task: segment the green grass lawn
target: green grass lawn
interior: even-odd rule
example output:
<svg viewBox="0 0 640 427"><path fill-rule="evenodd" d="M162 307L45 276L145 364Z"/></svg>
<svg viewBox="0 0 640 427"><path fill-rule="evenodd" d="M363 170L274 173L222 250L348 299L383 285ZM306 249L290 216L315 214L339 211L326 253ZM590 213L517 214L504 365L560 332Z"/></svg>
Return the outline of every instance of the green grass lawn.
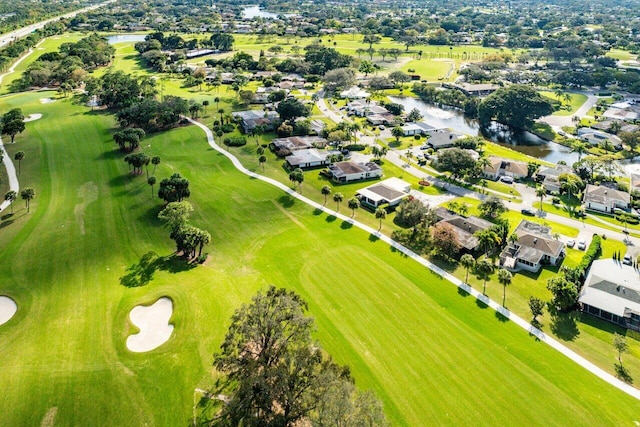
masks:
<svg viewBox="0 0 640 427"><path fill-rule="evenodd" d="M573 424L629 424L634 420L637 402L608 386L508 322L504 322L447 283L358 230L290 199L279 191L237 173L222 156L209 148L201 131L192 126L148 137L143 144L147 153L163 158L156 175L161 178L177 170L192 181L193 224L208 229L213 235L208 264L191 269L168 261L143 288L123 288L117 279L146 252L153 250L164 257L172 252L171 242L155 216L163 205L151 196L144 177L132 177L110 137L114 125L112 117L63 100L42 106L32 94L3 98L0 107L17 106L44 114L43 119L31 123L15 145L28 153L22 179L38 191L30 215L21 208L0 226L0 256L12 262L1 264L2 293L12 296L20 305L16 317L0 328L0 338L11 350L0 354L3 371L0 386L11 391L0 396L0 406L6 425L38 425L49 410L57 408L56 423L82 425L168 425L188 423L195 388L211 385L210 358L221 341L232 310L266 284L291 287L305 296L318 323L317 338L338 362L349 364L360 387L377 391L394 425L466 423L481 419L488 423L523 423L535 419L546 424L571 419ZM132 330L126 316L135 304L148 303L165 294L174 300L174 332L171 341L146 355L127 352L123 342Z"/></svg>
<svg viewBox="0 0 640 427"><path fill-rule="evenodd" d="M540 94L546 97L559 102L562 104L562 108L554 112L553 115L563 116L567 116L572 115L586 102L587 96L583 94L579 93L569 93L570 98L570 102L568 105L563 98L558 99L557 95L553 92L547 91L541 91Z"/></svg>
<svg viewBox="0 0 640 427"><path fill-rule="evenodd" d="M521 161L526 162L535 162L539 164L549 166L553 164L543 160L521 153L509 148L493 143L489 141L485 141L483 149L487 156L491 155L503 158Z"/></svg>

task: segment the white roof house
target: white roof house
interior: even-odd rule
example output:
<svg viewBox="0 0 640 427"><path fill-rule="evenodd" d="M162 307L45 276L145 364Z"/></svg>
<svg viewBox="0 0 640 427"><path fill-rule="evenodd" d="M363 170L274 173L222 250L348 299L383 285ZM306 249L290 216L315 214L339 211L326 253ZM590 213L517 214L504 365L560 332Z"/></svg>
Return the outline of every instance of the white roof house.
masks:
<svg viewBox="0 0 640 427"><path fill-rule="evenodd" d="M362 99L370 97L370 93L369 93L362 89L356 86L353 86L347 90L343 91L340 93L340 97L350 99Z"/></svg>
<svg viewBox="0 0 640 427"><path fill-rule="evenodd" d="M331 162L327 159L334 152L316 150L318 149L304 149L298 150L285 158L286 161L291 168L299 168L303 169L324 166L328 165Z"/></svg>
<svg viewBox="0 0 640 427"><path fill-rule="evenodd" d="M391 206L397 206L404 198L408 196L411 189L411 184L398 178L393 177L357 191L356 194L362 203L375 207L387 203Z"/></svg>
<svg viewBox="0 0 640 427"><path fill-rule="evenodd" d="M609 321L631 329L640 330L640 272L632 266L626 265L612 259L595 260L590 269L579 297L578 301L583 311Z"/></svg>

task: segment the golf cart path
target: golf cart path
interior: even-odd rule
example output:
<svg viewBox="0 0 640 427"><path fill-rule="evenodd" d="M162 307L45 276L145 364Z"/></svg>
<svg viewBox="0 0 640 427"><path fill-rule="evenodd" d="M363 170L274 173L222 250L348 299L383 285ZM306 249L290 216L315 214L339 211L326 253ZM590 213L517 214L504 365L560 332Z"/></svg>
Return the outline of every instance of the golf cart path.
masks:
<svg viewBox="0 0 640 427"><path fill-rule="evenodd" d="M485 304L529 333L569 358L573 361L608 383L640 401L640 391L618 379L589 361L542 331L536 328L521 318L437 266L400 244L396 242L389 237L370 227L301 195L287 186L277 181L246 169L236 157L218 145L215 141L212 131L203 124L185 116L189 122L199 127L205 132L209 145L215 150L227 157L238 170L252 178L257 179L272 185L293 197L325 213L332 215L369 233L398 251L429 269L439 276L447 280Z"/></svg>
<svg viewBox="0 0 640 427"><path fill-rule="evenodd" d="M3 159L3 163L6 169L9 181L10 190L14 191L19 194L19 182L17 177L16 170L11 158L4 149L4 147L1 137L0 139L0 151L4 153ZM4 200L4 195L0 195L2 202L0 205L0 213L10 205L9 201Z"/></svg>

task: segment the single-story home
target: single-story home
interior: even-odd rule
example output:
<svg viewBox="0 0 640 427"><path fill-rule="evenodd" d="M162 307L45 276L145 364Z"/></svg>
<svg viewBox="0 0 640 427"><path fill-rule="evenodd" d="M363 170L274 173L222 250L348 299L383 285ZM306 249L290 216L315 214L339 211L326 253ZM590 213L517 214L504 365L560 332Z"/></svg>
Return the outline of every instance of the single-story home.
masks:
<svg viewBox="0 0 640 427"><path fill-rule="evenodd" d="M629 193L600 185L599 186L588 184L584 190L583 204L586 209L598 211L606 213L612 213L617 208L627 210L630 204L630 197Z"/></svg>
<svg viewBox="0 0 640 427"><path fill-rule="evenodd" d="M286 96L289 92L289 90L285 89L275 86L269 87L258 87L255 92L254 103L265 104L269 102L269 95L275 92L284 91Z"/></svg>
<svg viewBox="0 0 640 427"><path fill-rule="evenodd" d="M242 130L246 133L249 133L258 125L264 126L265 130L273 130L280 121L279 115L276 111L254 110L249 110L245 111L239 111L231 113L233 117L239 119Z"/></svg>
<svg viewBox="0 0 640 427"><path fill-rule="evenodd" d="M489 164L483 168L483 175L496 181L501 176L509 176L515 178L526 178L528 174L528 167L527 163L508 159L504 159L492 156L488 157Z"/></svg>
<svg viewBox="0 0 640 427"><path fill-rule="evenodd" d="M640 174L632 173L630 175L630 193L633 194L639 193L640 195Z"/></svg>
<svg viewBox="0 0 640 427"><path fill-rule="evenodd" d="M604 143L605 141L609 141L612 145L617 146L621 146L621 142L620 138L615 135L610 134L601 131L586 127L582 127L577 129L577 134L582 140L591 144L592 145L596 145Z"/></svg>
<svg viewBox="0 0 640 427"><path fill-rule="evenodd" d="M632 266L623 264L613 259L596 260L592 263L578 299L579 306L583 312L632 330L640 331L640 272Z"/></svg>
<svg viewBox="0 0 640 427"><path fill-rule="evenodd" d="M303 169L326 166L330 163L329 156L334 153L329 151L313 149L304 149L298 150L285 158L286 163L290 169L300 168Z"/></svg>
<svg viewBox="0 0 640 427"><path fill-rule="evenodd" d="M511 271L517 271L522 269L533 272L538 272L543 264L550 264L557 265L564 257L564 243L558 240L554 239L550 232L550 227L525 220L522 220L514 232L517 237L516 241L507 245L500 255L500 266Z"/></svg>
<svg viewBox="0 0 640 427"><path fill-rule="evenodd" d="M360 180L381 177L383 173L382 169L378 164L371 162L363 163L359 163L351 161L345 161L341 162L332 163L328 168L332 178L334 181L343 183Z"/></svg>
<svg viewBox="0 0 640 427"><path fill-rule="evenodd" d="M352 99L363 99L368 98L372 95L370 93L356 86L352 86L352 87L348 89L341 92L340 91L340 96L341 98Z"/></svg>
<svg viewBox="0 0 640 427"><path fill-rule="evenodd" d="M368 122L372 125L379 125L384 124L386 125L394 122L396 117L392 114L388 113L383 113L385 114L374 114L368 115L366 116L367 122Z"/></svg>
<svg viewBox="0 0 640 427"><path fill-rule="evenodd" d="M356 192L356 196L359 198L360 202L368 206L375 208L384 204L388 204L390 207L397 206L404 198L408 197L411 189L411 184L398 178L393 177L378 183L371 185Z"/></svg>
<svg viewBox="0 0 640 427"><path fill-rule="evenodd" d="M560 192L561 186L559 179L560 175L564 174L568 174L575 175L572 167L565 165L558 164L552 167L541 167L536 174L536 179L545 189L548 193L555 192Z"/></svg>
<svg viewBox="0 0 640 427"><path fill-rule="evenodd" d="M315 144L319 143L323 145L327 143L326 139L320 137L314 136L292 136L294 137L281 138L277 138L272 140L271 144L274 151L284 148L290 151L294 151L313 148Z"/></svg>
<svg viewBox="0 0 640 427"><path fill-rule="evenodd" d="M475 235L476 231L486 230L495 224L475 216L464 217L454 213L444 208L441 207L436 209L436 214L440 220L439 222L445 222L451 225L458 238L462 250L472 252L479 249L479 240Z"/></svg>
<svg viewBox="0 0 640 427"><path fill-rule="evenodd" d="M431 130L426 130L425 134L428 138L426 144L437 150L437 149L448 148L453 146L456 140L465 136L464 134L451 129L433 129Z"/></svg>
<svg viewBox="0 0 640 427"><path fill-rule="evenodd" d="M428 132L436 130L436 128L424 122L408 122L404 124L403 123L402 128L404 132L404 136L423 135Z"/></svg>

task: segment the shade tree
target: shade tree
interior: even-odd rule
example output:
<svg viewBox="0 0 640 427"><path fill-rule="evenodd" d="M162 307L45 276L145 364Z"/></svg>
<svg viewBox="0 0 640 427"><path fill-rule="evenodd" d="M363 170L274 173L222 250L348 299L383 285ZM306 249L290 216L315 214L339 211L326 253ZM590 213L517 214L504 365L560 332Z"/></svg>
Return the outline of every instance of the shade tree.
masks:
<svg viewBox="0 0 640 427"><path fill-rule="evenodd" d="M16 199L17 200L18 195L16 191L11 190L4 194L4 200L10 203L11 214L12 212L13 214L13 203Z"/></svg>
<svg viewBox="0 0 640 427"><path fill-rule="evenodd" d="M174 173L170 178L166 178L161 181L159 186L158 197L169 203L172 202L179 202L190 196L189 181L178 173Z"/></svg>
<svg viewBox="0 0 640 427"><path fill-rule="evenodd" d="M2 117L2 133L10 135L11 139L11 143L14 143L14 139L17 134L23 132L25 128L24 116L20 108L15 108L5 113Z"/></svg>
<svg viewBox="0 0 640 427"><path fill-rule="evenodd" d="M20 195L21 199L25 201L25 205L27 210L27 213L30 212L30 203L35 197L35 191L34 189L30 187L25 187L27 188L22 189Z"/></svg>

